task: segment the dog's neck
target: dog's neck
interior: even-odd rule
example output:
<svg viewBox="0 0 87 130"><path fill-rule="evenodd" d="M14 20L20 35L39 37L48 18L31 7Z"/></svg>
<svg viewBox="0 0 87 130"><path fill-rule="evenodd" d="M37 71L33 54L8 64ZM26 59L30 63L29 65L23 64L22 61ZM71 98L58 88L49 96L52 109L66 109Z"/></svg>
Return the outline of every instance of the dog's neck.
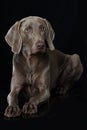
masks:
<svg viewBox="0 0 87 130"><path fill-rule="evenodd" d="M46 62L46 59L48 62L48 56L47 51L44 53L39 52L34 54L28 54L26 51L22 50L21 52L22 56L26 59L25 60L29 66L30 68L35 65L37 65L42 62Z"/></svg>
<svg viewBox="0 0 87 130"><path fill-rule="evenodd" d="M31 58L36 57L38 59L41 57L45 57L43 56L47 55L47 49L46 52L42 52L32 53L30 51L26 51L23 47L22 50L23 51L21 51L26 60L31 60Z"/></svg>

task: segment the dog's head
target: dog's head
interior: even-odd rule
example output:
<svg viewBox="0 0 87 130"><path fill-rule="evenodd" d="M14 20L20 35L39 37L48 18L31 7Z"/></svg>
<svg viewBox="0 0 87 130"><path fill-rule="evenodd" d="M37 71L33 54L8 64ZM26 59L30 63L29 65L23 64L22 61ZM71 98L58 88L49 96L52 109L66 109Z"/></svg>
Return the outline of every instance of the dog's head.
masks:
<svg viewBox="0 0 87 130"><path fill-rule="evenodd" d="M20 49L24 49L24 51L25 51L29 54L34 54L38 52L44 53L46 49L46 42L44 41L47 41L48 45L50 49L50 50L54 50L55 49L53 44L52 42L54 39L55 34L53 29L52 28L51 24L45 19L44 19L40 17L34 16L29 16L31 17L27 17L21 20L16 22L8 31L5 37L5 38L7 42L10 46L12 48L12 52L17 53L18 53L22 50Z"/></svg>

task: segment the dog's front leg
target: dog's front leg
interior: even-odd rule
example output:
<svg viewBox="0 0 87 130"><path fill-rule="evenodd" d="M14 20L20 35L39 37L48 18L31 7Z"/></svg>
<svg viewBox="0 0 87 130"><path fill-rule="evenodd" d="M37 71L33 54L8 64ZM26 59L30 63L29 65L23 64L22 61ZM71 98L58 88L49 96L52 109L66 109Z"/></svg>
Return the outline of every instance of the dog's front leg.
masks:
<svg viewBox="0 0 87 130"><path fill-rule="evenodd" d="M23 81L24 83L24 78L21 74L17 73L15 73L12 78L11 83L11 91L8 95L7 98L8 106L5 111L4 115L7 117L15 117L20 115L21 113L21 111L18 104L18 95L21 89L22 89Z"/></svg>
<svg viewBox="0 0 87 130"><path fill-rule="evenodd" d="M31 114L29 115L36 113L37 113L38 110L37 109L38 104L42 102L47 100L48 98L49 100L50 94L49 88L40 86L40 88L44 88L44 89L39 91L38 94L37 94L30 98L30 100L26 103L24 104L23 108L23 112L26 114Z"/></svg>

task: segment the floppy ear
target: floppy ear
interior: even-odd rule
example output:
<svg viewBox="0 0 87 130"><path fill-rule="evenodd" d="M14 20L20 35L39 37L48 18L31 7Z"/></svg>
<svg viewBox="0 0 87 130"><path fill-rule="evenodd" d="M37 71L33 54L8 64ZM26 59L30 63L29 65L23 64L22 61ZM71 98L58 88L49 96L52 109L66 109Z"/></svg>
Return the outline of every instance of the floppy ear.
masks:
<svg viewBox="0 0 87 130"><path fill-rule="evenodd" d="M46 33L46 39L49 46L50 50L54 50L55 48L53 44L54 36L55 38L55 33L50 23L45 19L46 27L47 25L47 31L46 29L47 33L46 31L47 35Z"/></svg>
<svg viewBox="0 0 87 130"><path fill-rule="evenodd" d="M20 22L16 22L8 31L5 37L5 39L8 44L12 49L12 52L15 53L19 53L21 49L22 45L22 39L19 32L20 24Z"/></svg>

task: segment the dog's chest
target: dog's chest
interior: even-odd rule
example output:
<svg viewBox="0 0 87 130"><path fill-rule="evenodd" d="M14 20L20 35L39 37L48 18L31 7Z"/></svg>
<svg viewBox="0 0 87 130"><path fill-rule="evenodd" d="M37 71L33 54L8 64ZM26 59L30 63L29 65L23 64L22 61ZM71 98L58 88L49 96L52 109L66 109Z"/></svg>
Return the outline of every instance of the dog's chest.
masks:
<svg viewBox="0 0 87 130"><path fill-rule="evenodd" d="M35 81L36 83L39 77L40 78L42 76L43 72L47 66L48 64L48 62L47 57L38 57L38 58L34 56L32 58L28 60L28 63L26 69L26 78L29 83L29 84L34 85L35 85Z"/></svg>

